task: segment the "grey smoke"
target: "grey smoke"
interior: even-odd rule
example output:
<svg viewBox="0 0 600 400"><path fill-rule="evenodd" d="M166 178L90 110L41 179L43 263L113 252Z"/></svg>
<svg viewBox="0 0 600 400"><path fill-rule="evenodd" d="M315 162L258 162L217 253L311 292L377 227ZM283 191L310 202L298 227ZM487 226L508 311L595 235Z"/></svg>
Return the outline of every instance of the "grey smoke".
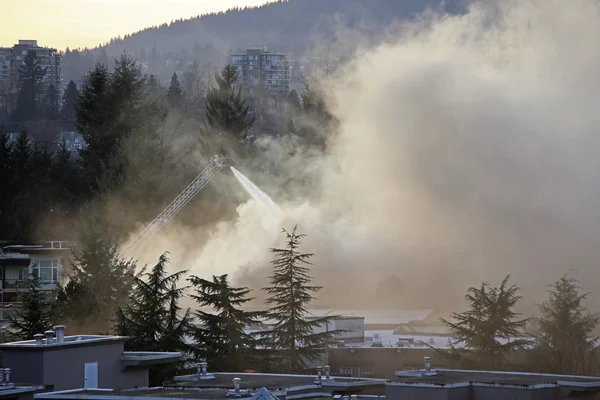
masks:
<svg viewBox="0 0 600 400"><path fill-rule="evenodd" d="M389 308L459 308L466 289L484 280L497 283L508 273L524 290L524 310L541 300L545 286L573 268L588 290L593 290L600 275L599 157L600 99L600 6L596 0L499 0L473 3L466 15L452 16L431 13L374 47L363 48L338 77L328 83L328 104L341 123L329 152L287 153L287 141L266 144L273 159L319 178L313 184L300 186L291 193L279 193L277 181L264 176L255 182L277 201L286 213L285 221L271 221L251 201L239 207L236 221L221 221L212 231L209 240L192 253L194 274L237 273L238 283L262 286L268 270L269 247L281 244L280 227L292 228L296 221L307 235L305 251L315 252L315 275L325 288L320 301L337 306L369 306L376 282L394 273L406 282L405 304L391 304ZM268 172L264 170L242 171L252 179ZM600 297L591 296L596 305Z"/></svg>

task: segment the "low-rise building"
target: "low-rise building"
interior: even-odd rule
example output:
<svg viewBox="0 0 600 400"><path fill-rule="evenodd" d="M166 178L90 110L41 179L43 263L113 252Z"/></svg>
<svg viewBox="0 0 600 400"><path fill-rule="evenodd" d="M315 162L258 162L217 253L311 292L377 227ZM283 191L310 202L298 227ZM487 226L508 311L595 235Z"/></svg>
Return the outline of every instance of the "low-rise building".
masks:
<svg viewBox="0 0 600 400"><path fill-rule="evenodd" d="M62 278L64 261L71 255L71 248L76 243L67 241L44 241L29 245L7 242L0 243L0 303L4 308L0 307L0 320L6 320L6 315L1 311L18 305L19 294L27 289L27 282L31 275L36 276L42 285L42 290L49 292L55 289Z"/></svg>
<svg viewBox="0 0 600 400"><path fill-rule="evenodd" d="M379 379L362 379L338 377L331 376L328 367L318 369L316 375L301 375L246 373L216 373L212 374L208 372L206 363L203 363L196 374L176 377L174 383L159 388L144 388L124 390L89 390L85 389L36 394L35 399L46 400L114 400L182 399L215 400L220 399L243 398L250 400L275 400L312 399L332 397L339 398L343 396L361 395L373 398L384 394L386 381Z"/></svg>
<svg viewBox="0 0 600 400"><path fill-rule="evenodd" d="M29 386L36 386L48 391L59 391L83 388L87 390L107 389L122 390L149 386L149 368L153 365L177 361L182 357L182 353L158 352L124 352L124 344L130 338L122 336L86 335L65 336L65 326L57 326L55 331L50 330L39 334L31 340L0 344L3 366L9 368L13 382L27 382Z"/></svg>
<svg viewBox="0 0 600 400"><path fill-rule="evenodd" d="M597 399L600 393L600 377L557 375L511 372L436 369L432 368L431 359L427 357L425 361L425 368L418 370L396 372L396 379L387 383L385 393L386 399L419 400L433 400L442 399L465 400L492 400L497 399L526 400L557 400L580 399Z"/></svg>

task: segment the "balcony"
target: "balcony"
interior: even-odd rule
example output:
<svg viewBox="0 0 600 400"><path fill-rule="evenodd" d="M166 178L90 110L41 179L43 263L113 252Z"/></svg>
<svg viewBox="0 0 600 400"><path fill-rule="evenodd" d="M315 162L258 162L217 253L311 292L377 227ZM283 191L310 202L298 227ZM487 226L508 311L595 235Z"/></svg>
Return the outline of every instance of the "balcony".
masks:
<svg viewBox="0 0 600 400"><path fill-rule="evenodd" d="M2 289L6 290L7 289L13 289L17 290L21 289L26 290L28 289L28 284L27 280L17 280L5 279L2 285ZM59 282L53 281L40 281L41 286L40 290L53 290ZM1 307L2 302L0 306Z"/></svg>
<svg viewBox="0 0 600 400"><path fill-rule="evenodd" d="M27 289L28 285L26 280L12 280L8 279L3 281L2 289Z"/></svg>
<svg viewBox="0 0 600 400"><path fill-rule="evenodd" d="M19 302L9 303L4 302L0 302L0 321L4 321L8 320L9 316L19 309L23 306L23 304Z"/></svg>

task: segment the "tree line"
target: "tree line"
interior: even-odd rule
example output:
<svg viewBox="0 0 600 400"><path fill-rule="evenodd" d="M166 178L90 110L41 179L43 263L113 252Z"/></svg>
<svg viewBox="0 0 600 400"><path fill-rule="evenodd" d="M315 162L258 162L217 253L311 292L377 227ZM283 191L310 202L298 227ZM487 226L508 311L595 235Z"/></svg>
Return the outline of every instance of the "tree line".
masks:
<svg viewBox="0 0 600 400"><path fill-rule="evenodd" d="M306 146L323 146L325 126L332 118L320 103L321 95L310 85L300 96L294 91L283 97L274 99L267 94L250 99L249 89L240 84L236 69L228 65L220 70L196 65L186 73L182 80L174 72L167 87L161 86L154 76L142 73L140 66L133 58L122 55L111 68L99 63L89 72L79 91L73 82L69 84L62 109L57 113L65 118L73 118L76 130L83 136L86 146L79 151L61 138L40 138L27 130L27 124L23 124L18 137L10 136L0 124L0 176L5 187L0 202L0 234L2 238L26 242L54 237L77 240L69 226L93 217L90 210L117 198L124 209L132 210L130 215L109 228L118 241L132 230L135 222L149 220L180 191L186 182L172 179L175 175L187 179L197 174L196 153L207 156L220 152L235 156L238 166L248 162L261 162L261 149L253 142L266 132L277 132L278 136L294 137ZM39 63L30 52L22 70L23 88L32 86L34 91L23 94L24 109L31 113L41 107L32 104L38 100ZM193 213L189 222L199 226L206 222ZM273 101L276 106L268 109L260 105ZM205 198L214 199L215 193L208 189ZM314 117L320 118L321 123L306 123ZM142 197L147 207L136 207ZM38 118L31 114L26 118Z"/></svg>
<svg viewBox="0 0 600 400"><path fill-rule="evenodd" d="M5 106L0 112L0 121L10 122L47 121L74 121L74 106L79 93L74 81L70 80L63 94L62 87L57 87L54 82L46 84L44 80L48 72L47 67L43 67L41 61L34 51L28 51L23 60L23 64L19 66L15 84L18 90L14 96L9 93L5 93Z"/></svg>
<svg viewBox="0 0 600 400"><path fill-rule="evenodd" d="M29 290L23 294L23 307L10 317L11 327L17 339L27 340L59 323L67 323L70 329L79 333L110 333L132 337L126 344L126 349L134 351L171 351L184 353L183 360L173 365L152 367L150 384L159 385L181 372L190 361L206 360L214 371L241 371L249 369L295 373L306 372L307 363L318 358L324 349L332 345L337 331L319 332L315 329L328 323L331 317L309 319L306 307L321 287L311 285L310 260L313 254L300 252L303 235L295 228L289 232L284 230L286 241L285 247L271 249L273 267L268 286L263 289L268 295L269 310L263 311L247 311L242 307L251 300L251 289L233 286L228 275L212 276L207 279L189 274L187 270L171 273L167 272L169 262L168 253L163 254L151 269L143 268L137 273L135 262L127 262L115 256L114 247L101 240L93 240L75 250L72 272L66 285L60 286L50 295L43 292L38 278L33 275L28 282ZM197 304L198 309L183 308L180 301L187 295ZM261 330L247 331L252 327L260 327L267 319L268 327Z"/></svg>
<svg viewBox="0 0 600 400"><path fill-rule="evenodd" d="M454 366L463 369L504 370L525 370L531 372L576 375L591 375L600 373L598 339L594 334L600 322L600 314L590 312L583 303L589 294L581 292L577 279L565 276L548 286L548 299L539 305L539 313L538 317L524 318L514 309L521 298L519 294L520 288L516 285L510 285L508 275L497 288L485 282L478 287L471 287L465 297L470 307L465 311L452 313L449 319L441 319L448 328L451 336L450 350L435 349ZM514 359L517 354L526 354L525 363Z"/></svg>

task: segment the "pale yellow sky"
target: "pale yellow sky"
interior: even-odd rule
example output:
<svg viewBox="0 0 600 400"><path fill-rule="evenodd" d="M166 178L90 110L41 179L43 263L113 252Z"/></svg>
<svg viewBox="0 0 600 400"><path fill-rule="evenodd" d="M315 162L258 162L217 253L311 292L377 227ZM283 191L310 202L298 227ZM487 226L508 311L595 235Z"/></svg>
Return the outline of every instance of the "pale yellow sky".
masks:
<svg viewBox="0 0 600 400"><path fill-rule="evenodd" d="M265 0L0 0L0 46L11 46L21 39L37 39L39 45L61 49L83 47L93 47L114 37L173 20L226 9L236 6L253 6L269 2Z"/></svg>

